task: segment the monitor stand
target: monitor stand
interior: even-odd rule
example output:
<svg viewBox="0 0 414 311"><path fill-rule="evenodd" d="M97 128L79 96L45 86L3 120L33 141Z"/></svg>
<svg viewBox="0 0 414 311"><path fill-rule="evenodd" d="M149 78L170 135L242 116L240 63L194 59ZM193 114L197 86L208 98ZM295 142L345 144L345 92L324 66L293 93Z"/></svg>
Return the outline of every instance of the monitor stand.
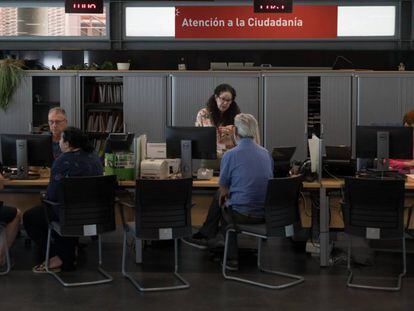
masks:
<svg viewBox="0 0 414 311"><path fill-rule="evenodd" d="M28 155L27 140L23 139L17 139L16 142L16 157L17 171L16 175L12 175L11 174L10 179L21 180L36 179L40 177L38 176L30 176L29 174L28 159Z"/></svg>
<svg viewBox="0 0 414 311"><path fill-rule="evenodd" d="M389 170L389 160L388 162L389 154L389 132L384 131L381 131L377 132L377 163L376 167L378 171L385 171Z"/></svg>
<svg viewBox="0 0 414 311"><path fill-rule="evenodd" d="M181 173L183 178L192 178L192 144L191 140L181 140Z"/></svg>

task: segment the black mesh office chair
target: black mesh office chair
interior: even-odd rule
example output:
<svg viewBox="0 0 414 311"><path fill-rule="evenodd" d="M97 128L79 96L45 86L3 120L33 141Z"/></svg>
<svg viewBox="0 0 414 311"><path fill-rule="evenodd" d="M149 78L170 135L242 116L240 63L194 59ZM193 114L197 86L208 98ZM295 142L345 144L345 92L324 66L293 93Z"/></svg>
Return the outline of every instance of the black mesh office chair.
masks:
<svg viewBox="0 0 414 311"><path fill-rule="evenodd" d="M342 205L342 209L344 217L345 231L348 236L348 262L347 264L349 275L347 282L348 287L383 290L395 291L400 290L402 279L406 272L406 252L404 232L404 201L405 195L404 180L398 180L364 179L360 178L345 178L345 201ZM402 239L403 272L399 274L398 278L397 285L392 287L374 286L353 283L353 273L350 262L351 258L351 237L352 235L370 239Z"/></svg>
<svg viewBox="0 0 414 311"><path fill-rule="evenodd" d="M5 266L3 270L0 270L0 275L4 275L10 272L11 268L11 265L9 252L8 248L6 235L5 224L1 223L0 224L0 247L3 247L5 254ZM2 268L1 266L0 269ZM0 203L1 205L1 201Z"/></svg>
<svg viewBox="0 0 414 311"><path fill-rule="evenodd" d="M106 232L115 230L115 220L114 213L116 182L116 176L113 175L109 176L77 177L63 178L59 192L59 203L43 200L47 208L58 208L59 212L59 222L50 221L49 225L46 256L46 271L51 274L65 287L71 287L87 285L101 284L110 282L114 279L102 268L102 257L101 234ZM48 269L49 265L49 256L52 230L63 237L98 236L98 270L104 277L103 279L91 281L70 283L66 282L56 273Z"/></svg>
<svg viewBox="0 0 414 311"><path fill-rule="evenodd" d="M261 266L262 239L274 237L291 237L294 233L294 225L299 224L298 207L298 202L303 176L297 176L297 177L269 179L265 203L265 223L256 225L234 224L226 230L225 247L222 267L222 271L224 278L271 289L283 289L300 283L304 281L304 277L290 274L282 272L265 269ZM259 270L263 272L277 275L293 279L294 281L278 285L274 285L266 283L262 283L247 279L228 275L226 265L228 248L229 232L235 232L239 234L243 234L256 237L258 244L258 252L257 265Z"/></svg>
<svg viewBox="0 0 414 311"><path fill-rule="evenodd" d="M125 223L123 215L124 227L123 254L122 259L122 273L126 277L137 287L139 291L159 291L189 288L189 283L178 274L178 239L192 235L191 218L191 209L192 179L174 179L170 180L136 180L135 217L135 222ZM182 285L145 288L135 280L131 274L126 271L126 260L127 238L127 234L132 234L135 240L139 239L146 240L169 240L174 239L174 274L182 283Z"/></svg>

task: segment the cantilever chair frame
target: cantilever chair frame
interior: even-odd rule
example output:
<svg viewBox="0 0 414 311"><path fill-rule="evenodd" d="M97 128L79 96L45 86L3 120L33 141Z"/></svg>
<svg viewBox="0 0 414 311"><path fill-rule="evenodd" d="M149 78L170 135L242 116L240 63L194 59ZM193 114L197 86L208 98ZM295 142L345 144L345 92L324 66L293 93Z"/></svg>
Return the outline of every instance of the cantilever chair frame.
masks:
<svg viewBox="0 0 414 311"><path fill-rule="evenodd" d="M227 228L225 239L225 246L222 265L222 274L225 279L237 281L269 289L284 289L301 283L305 280L303 276L296 275L278 271L263 268L261 263L262 253L262 240L273 236L273 234L268 235L269 231L274 231L274 228L270 228L270 224L266 223L266 234L260 234L249 230L249 227L254 227L258 225L239 225L235 224ZM227 268L226 266L228 254L229 234L231 232L256 237L257 241L258 249L257 266L259 271L292 279L295 280L278 285L274 285L267 283L259 282L248 279L230 275L227 272ZM299 197L302 180L302 176L297 177L275 178L268 181L267 193L265 205L266 211L266 221L270 214L270 204L269 206L270 199L269 194L272 187L272 183L276 183L278 180L285 181L291 180L297 187L297 191L296 208L297 206L297 201ZM293 224L290 224L281 228L284 230L293 229ZM290 235L286 235L287 237L293 235L293 231Z"/></svg>
<svg viewBox="0 0 414 311"><path fill-rule="evenodd" d="M173 290L186 289L190 287L189 282L184 279L178 272L178 239L183 236L177 236L173 238L168 238L168 240L174 239L174 276L180 281L181 285L175 285L159 287L144 287L135 279L133 275L126 270L127 241L128 234L132 235L135 242L139 241L141 238L137 236L136 223L137 219L135 219L135 222L129 223L126 222L124 214L123 207L124 206L134 209L136 209L138 205L138 198L140 191L139 184L140 180L136 181L135 201L135 205L129 204L126 202L120 202L119 207L120 205L121 217L124 228L123 246L122 263L122 273L126 278L130 280L133 285L141 292L147 292L166 291ZM188 183L187 186L189 186L189 198L187 198L187 217L190 222L190 228L191 226L191 218L190 214L191 202L191 196L192 180L187 178L187 181L182 181ZM142 237L146 240L161 240L163 239L150 238ZM147 180L141 180L144 182Z"/></svg>
<svg viewBox="0 0 414 311"><path fill-rule="evenodd" d="M0 247L3 244L3 248L5 249L5 258L6 262L5 266L6 266L4 271L0 271L0 275L5 275L9 273L11 269L11 263L10 256L7 243L6 233L6 229L4 225L2 224L0 224L0 242L1 242L2 239L3 243L1 243L0 243Z"/></svg>
<svg viewBox="0 0 414 311"><path fill-rule="evenodd" d="M58 222L54 221L49 221L49 223L45 261L45 268L47 273L50 274L57 280L65 287L76 287L94 285L103 284L108 283L113 281L113 277L106 272L102 267L102 239L100 234L92 235L98 237L98 265L97 269L104 278L97 280L81 282L67 282L61 278L59 274L49 269L49 260L51 241L51 236L52 230L58 234L63 237L79 237L84 235L70 234L62 234L60 231L60 226ZM60 207L64 207L65 203L59 203L48 200L42 199L46 209L47 208ZM115 187L116 177L114 176L100 176L97 178L107 178L108 180L113 179L112 181ZM72 177L73 179L80 178L89 178L87 177ZM112 204L116 203L115 202L115 198L114 196ZM46 217L48 217L48 214L45 208Z"/></svg>
<svg viewBox="0 0 414 311"><path fill-rule="evenodd" d="M135 242L140 239L136 237L136 236L134 231L130 229L127 223L124 227L123 245L122 264L122 273L125 277L131 281L131 282L139 291L144 292L166 291L171 290L185 289L190 287L190 285L178 272L178 238L174 239L174 275L183 285L168 286L160 287L144 287L135 279L133 275L126 270L127 243L127 238L129 234L133 236ZM130 206L126 204L122 203L124 206Z"/></svg>
<svg viewBox="0 0 414 311"><path fill-rule="evenodd" d="M403 266L402 271L397 278L397 282L395 286L376 286L357 283L353 282L354 273L351 266L352 238L352 230L360 230L358 229L350 229L351 233L347 233L348 240L347 269L349 273L347 281L347 286L353 288L376 290L393 291L397 291L401 290L402 280L406 273L406 246L404 224L403 216L404 208L404 181L400 180L398 185L394 192L400 192L401 195L397 204L400 215L397 217L401 218L397 222L396 229L394 228L390 230L393 235L397 233L400 237L383 238L386 239L392 239L394 240L401 239L402 243L402 262ZM345 183L345 195L346 201L342 205L343 212L345 216L345 227L350 220L349 211L346 211L348 204L349 206L350 195L348 189L356 178L346 178ZM382 239L378 237L368 238L371 239ZM383 180L386 182L390 182L390 180ZM358 236L362 236L359 233Z"/></svg>

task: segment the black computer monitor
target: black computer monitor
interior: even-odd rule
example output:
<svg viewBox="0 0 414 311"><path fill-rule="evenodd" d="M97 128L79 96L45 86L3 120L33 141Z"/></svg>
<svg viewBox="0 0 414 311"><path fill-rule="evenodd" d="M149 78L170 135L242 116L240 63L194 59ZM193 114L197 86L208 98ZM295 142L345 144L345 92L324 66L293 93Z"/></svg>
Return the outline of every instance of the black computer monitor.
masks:
<svg viewBox="0 0 414 311"><path fill-rule="evenodd" d="M191 164L191 159L217 159L216 127L166 127L165 137L166 135L167 158L181 158L182 177L191 177L192 173Z"/></svg>
<svg viewBox="0 0 414 311"><path fill-rule="evenodd" d="M104 149L106 153L111 153L124 151L126 152L131 150L131 145L132 147L134 137L134 133L110 133L105 143L105 147Z"/></svg>
<svg viewBox="0 0 414 311"><path fill-rule="evenodd" d="M52 137L50 134L0 134L2 161L3 165L13 167L17 167L17 172L16 179L26 179L29 177L28 172L28 166L51 166L53 162Z"/></svg>
<svg viewBox="0 0 414 311"><path fill-rule="evenodd" d="M291 167L291 159L296 150L296 147L275 147L272 151L272 157L274 161L274 177L285 177L289 176L289 174Z"/></svg>
<svg viewBox="0 0 414 311"><path fill-rule="evenodd" d="M395 126L356 126L356 158L367 158L371 159L376 158L381 160L384 159L394 158L399 159L413 159L413 128L409 127ZM383 161L378 161L378 165L382 165ZM380 169L386 169L387 167L377 167Z"/></svg>
<svg viewBox="0 0 414 311"><path fill-rule="evenodd" d="M343 145L334 145L332 146L325 146L325 154L326 154L323 158L323 171L322 173L323 177L337 177L354 176L356 172L356 168L355 161L352 157L352 150L351 146Z"/></svg>

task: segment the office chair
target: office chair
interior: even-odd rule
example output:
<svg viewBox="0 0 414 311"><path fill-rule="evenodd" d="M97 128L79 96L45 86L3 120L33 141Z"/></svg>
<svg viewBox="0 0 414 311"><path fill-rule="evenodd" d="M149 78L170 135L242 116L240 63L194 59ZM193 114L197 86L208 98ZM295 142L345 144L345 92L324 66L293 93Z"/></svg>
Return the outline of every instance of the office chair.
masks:
<svg viewBox="0 0 414 311"><path fill-rule="evenodd" d="M348 287L379 290L398 291L401 287L402 278L406 272L406 250L404 232L404 200L405 186L403 180L366 179L360 178L345 178L345 201L342 205L345 227L345 232L348 236L348 251L347 266L349 273L347 284ZM358 284L353 282L353 273L350 262L351 258L351 248L352 236L357 236L369 239L402 239L403 272L399 274L396 286L389 287Z"/></svg>
<svg viewBox="0 0 414 311"><path fill-rule="evenodd" d="M1 223L0 224L0 247L3 247L5 250L5 258L6 262L5 269L6 270L0 271L0 275L4 275L10 272L11 268L11 264L9 252L7 242L6 236L6 232L5 225Z"/></svg>
<svg viewBox="0 0 414 311"><path fill-rule="evenodd" d="M123 214L123 210L121 207L121 215L124 225L123 253L122 258L122 274L131 281L134 286L140 291L144 292L153 291L162 291L189 288L189 284L178 272L178 239L192 235L191 218L191 210L192 178L185 179L157 180L136 180L136 189L135 206L129 206L135 208L135 222L130 222L126 223ZM126 271L126 260L127 238L128 234L133 235L135 242L137 239L148 240L169 240L174 239L174 274L182 284L180 285L160 287L143 287L131 274ZM122 202L120 207L129 205Z"/></svg>
<svg viewBox="0 0 414 311"><path fill-rule="evenodd" d="M298 208L298 202L303 176L298 176L294 177L269 179L265 203L265 223L252 225L248 224L234 224L229 226L226 231L224 257L223 255L222 273L225 279L233 280L262 287L270 289L283 289L300 283L304 281L304 277L283 272L270 270L263 268L261 264L262 248L262 239L274 237L291 237L294 233L294 224L299 223ZM260 271L293 279L294 281L289 282L278 285L274 285L267 283L263 283L239 277L227 275L226 266L227 258L229 235L230 232L256 237L258 245L258 251L257 266Z"/></svg>
<svg viewBox="0 0 414 311"><path fill-rule="evenodd" d="M49 226L45 264L47 272L52 275L65 287L71 287L100 284L111 282L113 279L106 271L102 269L102 255L101 234L106 232L115 230L115 220L114 213L116 182L116 176L111 175L107 176L77 177L63 178L59 192L59 203L43 200L46 208L59 208L59 222L49 220ZM83 282L76 282L70 283L66 282L56 273L48 269L52 230L63 237L98 236L98 270L104 277L103 279Z"/></svg>

